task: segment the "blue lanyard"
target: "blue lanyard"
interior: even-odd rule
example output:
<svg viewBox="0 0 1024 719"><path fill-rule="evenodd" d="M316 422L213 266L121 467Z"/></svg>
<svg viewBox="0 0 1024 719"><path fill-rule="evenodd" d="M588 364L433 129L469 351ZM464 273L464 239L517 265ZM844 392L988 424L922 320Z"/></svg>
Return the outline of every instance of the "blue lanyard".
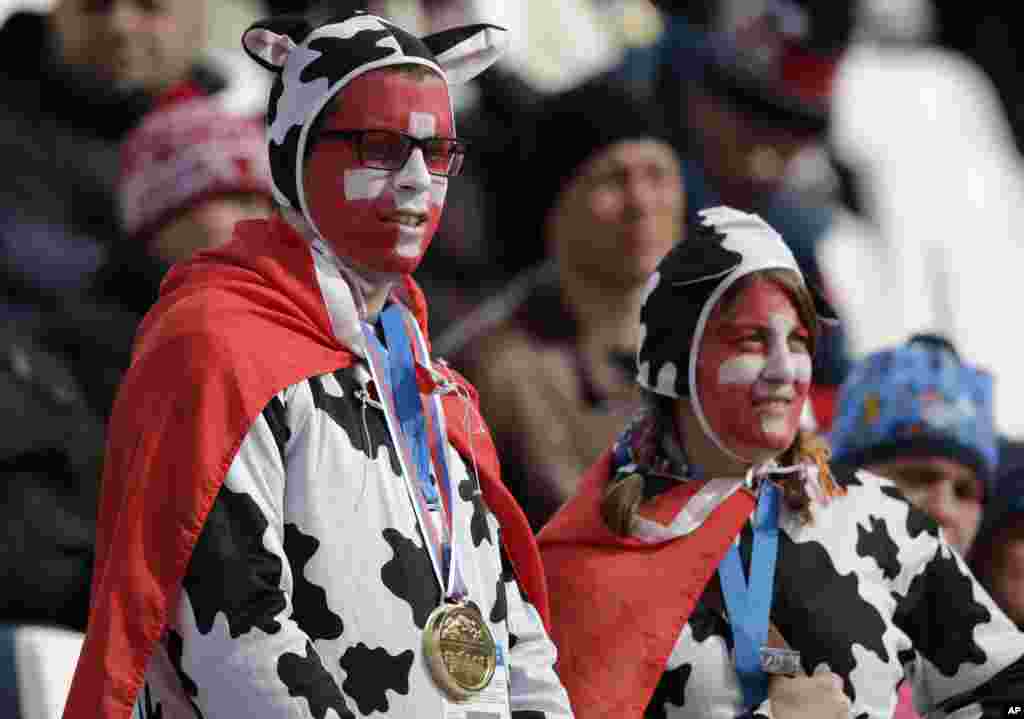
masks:
<svg viewBox="0 0 1024 719"><path fill-rule="evenodd" d="M756 707L767 698L768 677L761 668L760 651L767 639L778 543L778 488L764 479L760 487L755 519L753 549L750 567L750 583L746 581L740 556L735 543L730 546L718 569L724 600L727 608L734 641L736 669L743 689L745 706L749 708Z"/></svg>
<svg viewBox="0 0 1024 719"><path fill-rule="evenodd" d="M406 333L401 310L397 305L391 305L382 312L380 317L388 347L388 371L399 421L403 433L410 438L416 467L416 478L424 498L430 507L437 508L440 501L439 494L430 474L430 453L427 435L427 425L417 382L414 362L409 338Z"/></svg>

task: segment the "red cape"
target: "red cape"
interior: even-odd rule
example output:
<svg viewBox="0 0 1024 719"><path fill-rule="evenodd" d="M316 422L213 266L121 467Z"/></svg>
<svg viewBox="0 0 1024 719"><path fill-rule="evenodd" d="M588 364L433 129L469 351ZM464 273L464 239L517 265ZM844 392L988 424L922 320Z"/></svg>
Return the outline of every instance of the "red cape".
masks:
<svg viewBox="0 0 1024 719"><path fill-rule="evenodd" d="M88 630L64 712L64 719L127 719L155 644L163 633L197 539L229 467L248 429L276 393L306 378L351 365L354 356L335 339L315 275L309 245L282 220L240 222L234 241L221 248L205 251L169 272L161 289L161 297L139 328L131 366L120 389L111 416L98 519L94 573ZM477 433L471 438L484 499L502 525L506 548L525 592L548 624L547 593L536 542L521 509L500 481L499 466L490 435ZM470 437L464 432L465 400L451 393L444 398L444 412L460 420L448 422L449 440L468 457ZM426 307L422 293L410 277L403 288L426 335ZM471 406L477 411L476 392L463 378L443 369L470 392ZM479 418L468 426L485 426Z"/></svg>
<svg viewBox="0 0 1024 719"><path fill-rule="evenodd" d="M738 491L717 508L695 532L657 545L614 534L606 526L600 512L601 496L611 474L611 450L607 450L582 480L576 496L563 506L537 536L547 577L551 607L552 637L559 651L558 673L568 692L577 719L641 719L679 635L709 579L756 503L749 492ZM667 525L701 485L691 482L677 485L645 506L643 515Z"/></svg>

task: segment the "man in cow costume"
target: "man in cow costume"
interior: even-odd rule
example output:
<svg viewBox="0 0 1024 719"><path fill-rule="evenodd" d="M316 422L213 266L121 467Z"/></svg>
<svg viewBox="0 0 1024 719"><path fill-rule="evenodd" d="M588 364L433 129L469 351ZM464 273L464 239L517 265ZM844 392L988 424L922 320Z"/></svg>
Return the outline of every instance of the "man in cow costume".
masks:
<svg viewBox="0 0 1024 719"><path fill-rule="evenodd" d="M635 419L584 478L579 491L539 533L548 578L559 671L579 718L828 717L890 719L901 680L909 679L918 711L930 717L1004 716L1010 703L1024 699L1024 637L977 582L935 522L909 503L890 480L830 463L825 443L800 427L820 320L832 318L825 302L806 285L784 240L760 218L725 206L702 210L685 241L664 257L647 285L641 320L637 381L649 395L651 410ZM789 701L798 689L816 704Z"/></svg>
<svg viewBox="0 0 1024 719"><path fill-rule="evenodd" d="M546 626L547 603L539 556L523 514L500 483L494 448L469 384L429 356L424 298L411 277L437 226L450 176L457 173L465 149L456 139L448 84L467 81L498 58L503 30L474 24L418 39L379 17L359 12L317 23L292 16L255 23L242 37L248 55L277 75L268 101L268 150L279 215L239 223L234 241L171 269L158 302L140 327L132 363L113 410L101 506L90 625L64 716L68 719L238 717L339 718L374 715L409 717L571 717L568 698L553 670L555 655Z"/></svg>

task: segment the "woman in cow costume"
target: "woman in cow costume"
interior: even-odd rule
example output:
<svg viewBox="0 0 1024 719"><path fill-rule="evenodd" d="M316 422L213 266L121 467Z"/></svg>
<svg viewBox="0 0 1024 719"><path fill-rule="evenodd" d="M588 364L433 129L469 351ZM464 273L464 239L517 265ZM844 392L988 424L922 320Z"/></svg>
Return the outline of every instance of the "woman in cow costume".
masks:
<svg viewBox="0 0 1024 719"><path fill-rule="evenodd" d="M911 681L918 710L932 716L980 717L991 707L1004 712L1008 702L1024 697L1024 638L979 585L933 521L910 505L887 479L828 463L828 448L800 427L820 321L831 317L821 297L809 290L782 238L758 217L722 207L703 210L688 239L665 256L650 279L642 312L637 382L649 393L650 409L639 415L585 477L577 493L539 534L548 579L559 672L579 717L849 717L880 719L891 717L903 676ZM815 705L791 701L799 691L813 698Z"/></svg>
<svg viewBox="0 0 1024 719"><path fill-rule="evenodd" d="M318 23L283 16L254 24L242 37L249 56L276 75L268 106L268 148L278 216L238 223L234 240L171 269L157 304L140 327L133 360L114 407L103 489L89 630L65 713L65 718L355 717L570 717L568 698L553 670L554 650L546 629L547 602L539 555L524 516L500 482L494 450L470 385L430 357L424 297L410 277L436 230L450 176L458 172L465 148L456 138L448 84L466 81L498 58L503 31L489 25L464 26L419 39L376 16L359 12Z"/></svg>

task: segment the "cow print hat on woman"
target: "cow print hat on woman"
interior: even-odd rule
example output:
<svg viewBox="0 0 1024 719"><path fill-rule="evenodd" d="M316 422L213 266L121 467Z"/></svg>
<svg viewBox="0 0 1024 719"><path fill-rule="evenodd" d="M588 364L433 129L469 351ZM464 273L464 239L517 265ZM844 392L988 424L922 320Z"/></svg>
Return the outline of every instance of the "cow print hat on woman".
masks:
<svg viewBox="0 0 1024 719"><path fill-rule="evenodd" d="M673 398L691 397L695 412L706 432L713 438L692 388L696 381L697 352L705 326L712 310L724 293L741 278L754 272L769 269L788 269L804 280L792 253L779 234L758 216L722 206L699 211L696 225L689 228L684 241L676 245L661 261L648 281L641 310L641 334L637 358L638 366L637 381L647 391ZM808 287L813 297L819 321L829 324L836 322L835 314L821 295L812 287ZM818 328L810 328L815 336Z"/></svg>
<svg viewBox="0 0 1024 719"><path fill-rule="evenodd" d="M267 116L268 151L275 199L284 207L299 211L309 220L302 184L303 161L310 128L327 103L352 80L374 69L394 65L415 64L434 69L449 85L467 82L496 61L504 51L505 28L487 24L475 24L450 29L419 38L380 17L358 10L318 22L306 16L283 15L255 22L243 35L242 44L247 54L255 61L276 75L269 96Z"/></svg>

